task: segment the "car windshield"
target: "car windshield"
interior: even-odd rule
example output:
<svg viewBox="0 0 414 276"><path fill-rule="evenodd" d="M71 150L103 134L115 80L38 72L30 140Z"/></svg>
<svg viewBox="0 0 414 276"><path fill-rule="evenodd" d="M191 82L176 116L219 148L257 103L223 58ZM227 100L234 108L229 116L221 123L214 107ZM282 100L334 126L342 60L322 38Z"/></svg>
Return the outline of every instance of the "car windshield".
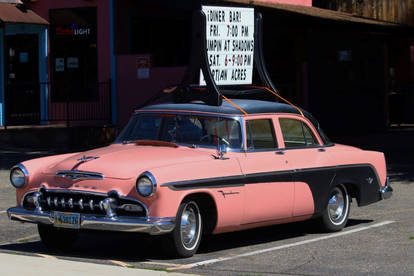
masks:
<svg viewBox="0 0 414 276"><path fill-rule="evenodd" d="M151 140L172 142L178 144L182 144L195 147L199 146L204 147L215 147L219 144L226 144L229 149L242 149L242 143L241 132L239 123L236 119L215 117L188 115L166 114L136 114L130 121L121 133L115 142L122 143L134 142L138 140Z"/></svg>

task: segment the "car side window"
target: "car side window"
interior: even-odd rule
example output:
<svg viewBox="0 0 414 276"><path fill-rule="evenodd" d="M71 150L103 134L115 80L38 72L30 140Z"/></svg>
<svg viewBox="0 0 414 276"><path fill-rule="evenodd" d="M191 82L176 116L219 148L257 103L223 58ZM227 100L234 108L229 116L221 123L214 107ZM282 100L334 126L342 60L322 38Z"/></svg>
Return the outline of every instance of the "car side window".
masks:
<svg viewBox="0 0 414 276"><path fill-rule="evenodd" d="M301 147L307 147L312 146L319 145L317 140L310 129L306 124L299 120L286 118L280 118L279 120L282 133L285 145L286 148Z"/></svg>
<svg viewBox="0 0 414 276"><path fill-rule="evenodd" d="M247 151L259 151L274 150L277 146L273 125L272 120L270 119L257 119L251 120L246 121L247 145Z"/></svg>

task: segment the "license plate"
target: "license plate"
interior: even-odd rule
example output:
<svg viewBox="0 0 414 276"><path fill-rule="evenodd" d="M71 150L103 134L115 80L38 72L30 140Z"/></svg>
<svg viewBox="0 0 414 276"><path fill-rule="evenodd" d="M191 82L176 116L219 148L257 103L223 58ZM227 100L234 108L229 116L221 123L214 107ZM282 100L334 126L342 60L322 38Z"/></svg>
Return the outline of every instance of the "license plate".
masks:
<svg viewBox="0 0 414 276"><path fill-rule="evenodd" d="M56 227L69 228L79 229L80 227L80 214L76 213L70 213L54 212L54 226Z"/></svg>

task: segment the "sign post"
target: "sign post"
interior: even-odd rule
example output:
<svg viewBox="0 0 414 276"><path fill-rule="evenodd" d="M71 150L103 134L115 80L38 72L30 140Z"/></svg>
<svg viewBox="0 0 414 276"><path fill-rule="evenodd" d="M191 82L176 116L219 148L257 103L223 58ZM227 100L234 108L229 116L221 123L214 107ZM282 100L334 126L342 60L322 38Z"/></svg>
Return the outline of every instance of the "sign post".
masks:
<svg viewBox="0 0 414 276"><path fill-rule="evenodd" d="M263 31L262 16L260 12L255 12L253 8L237 7L202 6L202 10L196 11L193 17L192 45L189 64L180 84L175 89L173 94L174 102L183 103L194 101L201 101L209 105L220 106L223 100L228 96L236 94L241 97L251 92L261 95L261 91L256 91L258 87L253 91L245 86L253 83L253 67L258 75L256 79L261 81L260 85L264 86L263 92L273 91L275 93L266 93L267 97L262 94L262 98L278 101L278 91L271 80L265 65L262 36ZM239 90L235 87L228 90L220 90L220 86L240 86L242 94L234 90ZM194 86L194 82L198 82L198 87Z"/></svg>
<svg viewBox="0 0 414 276"><path fill-rule="evenodd" d="M233 85L252 84L253 67L254 49L255 45L254 36L255 27L254 23L255 17L253 8L235 7L227 7L203 6L202 9L206 16L206 27L207 51L208 61L213 79L217 85ZM200 72L200 85L206 85L202 72Z"/></svg>

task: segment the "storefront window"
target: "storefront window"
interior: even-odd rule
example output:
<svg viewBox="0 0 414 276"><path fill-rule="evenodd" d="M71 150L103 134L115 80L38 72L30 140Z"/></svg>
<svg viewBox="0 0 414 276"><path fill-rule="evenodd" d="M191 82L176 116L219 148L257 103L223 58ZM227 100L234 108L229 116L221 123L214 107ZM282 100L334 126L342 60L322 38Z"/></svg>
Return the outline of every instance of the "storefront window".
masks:
<svg viewBox="0 0 414 276"><path fill-rule="evenodd" d="M73 9L58 9L50 11L51 53L50 65L51 73L52 101L56 102L69 101L95 101L98 97L97 68L97 23L96 8L77 8Z"/></svg>

